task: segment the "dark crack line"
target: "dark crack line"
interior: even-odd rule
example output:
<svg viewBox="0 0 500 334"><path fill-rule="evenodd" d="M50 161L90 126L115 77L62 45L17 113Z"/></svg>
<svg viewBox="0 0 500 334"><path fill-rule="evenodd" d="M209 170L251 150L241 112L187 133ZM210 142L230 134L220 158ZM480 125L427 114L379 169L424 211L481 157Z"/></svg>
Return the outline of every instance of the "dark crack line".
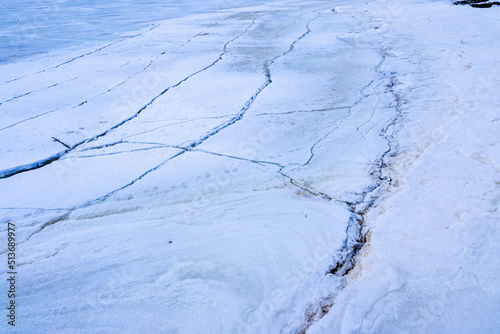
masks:
<svg viewBox="0 0 500 334"><path fill-rule="evenodd" d="M138 177L131 181L127 184L121 187L110 192L109 193L98 198L90 201L86 203L81 207L83 208L88 207L96 203L101 202L105 200L114 194L118 192L131 186L142 179L149 174L157 170L170 161L180 156L188 151L189 150L181 150L181 151L170 157L158 165L148 170L142 174Z"/></svg>
<svg viewBox="0 0 500 334"><path fill-rule="evenodd" d="M268 165L272 165L280 168L277 173L288 181L288 183L297 188L310 195L324 199L330 201L335 200L327 194L313 189L300 183L296 180L282 171L286 166L279 163L275 162L251 159L225 154L209 151L198 149L188 149L179 147L177 148L184 149L189 152L199 152L217 156L222 157L253 163L261 166Z"/></svg>
<svg viewBox="0 0 500 334"><path fill-rule="evenodd" d="M377 94L378 101L377 102L373 108L370 116L368 120L361 124L357 127L357 132L361 134L363 137L370 132L373 127L373 126L370 128L363 134L360 130L363 126L369 123L372 119L375 113L375 111L380 103L381 100L379 95ZM384 56L378 65L377 65L375 69L377 72L381 73L380 69L384 62L385 62L385 58ZM391 80L391 84L387 86L389 89L393 87L396 83L397 82L392 82L392 78ZM379 82L375 87L374 90L378 89L382 84L383 86L383 82ZM371 82L371 83L363 88L363 90L369 87L374 81ZM364 94L367 98L373 94Z"/></svg>
<svg viewBox="0 0 500 334"><path fill-rule="evenodd" d="M297 38L290 46L288 50L267 62L264 67L264 71L266 78L266 82L260 87L257 90L245 104L237 115L233 119L218 126L199 139L192 142L175 154L156 166L146 171L138 177L131 181L127 184L100 197L89 201L78 208L83 208L91 206L97 203L102 202L115 194L133 185L151 173L159 169L172 160L192 150L222 130L242 119L246 111L251 107L253 103L263 90L272 83L270 68L278 59L285 56L294 50L295 45L304 38L311 32L310 24L322 14L318 14L317 16L307 22L306 27L306 32ZM280 171L281 175L289 179L290 183L302 189L302 186L285 174ZM38 230L33 233L30 238L34 235L41 232L46 226L53 225L53 223L49 224L50 225L45 224ZM320 196L325 195L323 194L314 192L306 188L303 189L303 190L314 195L318 194ZM245 31L246 32L255 23L255 18L252 23ZM58 221L67 219L66 214ZM234 40L242 35L240 35L233 39ZM224 46L226 47L229 42ZM219 59L221 59L222 53Z"/></svg>
<svg viewBox="0 0 500 334"><path fill-rule="evenodd" d="M290 184L298 188L304 192L309 194L310 195L324 199L330 201L334 200L332 197L325 193L315 190L312 188L304 185L299 182L283 172L283 166L278 173L278 174L287 179Z"/></svg>
<svg viewBox="0 0 500 334"><path fill-rule="evenodd" d="M199 149L191 149L183 148L187 151L194 152L199 152L216 156L229 158L232 159L249 162L260 165L273 165L282 168L284 167L280 164L276 162L272 162L259 160L251 159L241 157L230 155L215 152Z"/></svg>
<svg viewBox="0 0 500 334"><path fill-rule="evenodd" d="M171 121L178 121L180 122L175 124L179 124L182 122L190 122L199 120L216 119L226 118L235 116L236 114L232 113L234 114L229 114L218 116L208 116L204 117L188 118L168 119L163 119L147 121L142 121L143 124L150 123L170 122Z"/></svg>
<svg viewBox="0 0 500 334"><path fill-rule="evenodd" d="M176 145L168 144L157 142L137 141L121 141L118 143L129 144L147 145L156 146L161 146L179 149L182 150L188 150L187 148L182 146L183 145ZM88 149L92 149L94 148L90 148Z"/></svg>
<svg viewBox="0 0 500 334"><path fill-rule="evenodd" d="M156 100L162 96L170 90L179 86L191 78L211 68L221 61L223 57L227 52L227 49L230 43L231 43L238 39L247 33L250 28L255 24L256 19L253 19L252 23L241 33L235 37L224 44L223 50L217 59L210 64L186 77L174 85L170 86L165 89L146 104L133 115L117 124L112 127L106 131L81 143L87 143L93 141L110 133L132 120L139 116L143 111L153 104Z"/></svg>
<svg viewBox="0 0 500 334"><path fill-rule="evenodd" d="M328 137L340 127L343 122L342 120L340 123L326 134L312 145L310 149L310 155L309 159L301 166L303 167L309 164L313 159L315 155L314 151L315 147Z"/></svg>
<svg viewBox="0 0 500 334"><path fill-rule="evenodd" d="M158 27L160 25L156 24L150 28L140 33L130 36L123 38L108 44L93 50L81 55L74 57L55 66L44 69L32 74L25 75L17 78L6 81L5 83L9 83L20 80L28 76L39 74L55 69L79 59L101 51L116 44L132 38L138 37Z"/></svg>
<svg viewBox="0 0 500 334"><path fill-rule="evenodd" d="M52 137L53 140L59 143L69 149L70 149L72 148L60 140L54 137Z"/></svg>
<svg viewBox="0 0 500 334"><path fill-rule="evenodd" d="M123 85L131 79L144 72L150 67L162 56L166 54L174 51L185 46L191 42L191 41L205 33L208 29L221 23L228 19L230 17L226 17L226 18L220 21L207 26L201 31L195 35L191 37L185 42L169 50L164 51L149 62L150 63L140 70L130 75L121 82L110 88L78 104L71 107L71 109L75 109L82 106L90 101L92 101L103 95L108 93L117 88ZM2 131L9 128L33 119L55 112L59 111L61 110L53 110L40 114L36 116L25 119L8 126L0 129ZM78 78L74 78L74 79L63 82L64 83L71 81ZM55 86L59 84L55 84L48 87L49 88ZM35 90L30 92L31 93L39 90ZM11 99L4 102L8 102L13 99Z"/></svg>
<svg viewBox="0 0 500 334"><path fill-rule="evenodd" d="M49 89L57 86L61 84L67 83L75 80L79 78L77 77L70 79L65 81L56 83L43 88L37 89L35 89L26 93L23 93L19 95L17 95L4 101L1 103L0 104L1 105L6 103L15 101L21 98L29 95L33 93Z"/></svg>
<svg viewBox="0 0 500 334"><path fill-rule="evenodd" d="M279 58L283 57L292 52L296 44L310 33L312 31L309 27L310 23L319 17L319 15L308 21L306 25L306 32L296 39L290 46L288 50L268 61L264 66L264 71L266 78L266 82L261 86L257 90L250 98L240 110L237 115L228 121L219 125L198 139L186 145L181 145L183 150L172 156L155 167L150 169L126 185L111 192L97 199L91 201L83 206L89 206L95 203L104 201L112 195L124 189L129 187L146 176L148 174L157 170L170 161L195 148L224 129L232 125L242 119L247 110L249 109L263 90L272 83L271 74L269 67L273 65ZM252 23L245 31L246 33L255 22L255 18ZM227 45L231 42L228 42L224 48L224 53ZM240 36L236 36L233 40L235 40ZM222 53L219 59L221 59Z"/></svg>
<svg viewBox="0 0 500 334"><path fill-rule="evenodd" d="M76 156L73 158L91 158L101 156L112 155L132 152L141 151L164 148L172 148L182 150L189 152L198 152L216 156L229 158L244 161L262 165L268 164L269 165L274 165L278 167L283 168L284 166L276 162L272 162L259 160L250 159L226 154L215 152L199 149L192 149L181 146L175 145L170 145L161 143L145 142L134 142L122 141L114 144L120 144L131 143L148 145L152 145L154 146L144 148L127 150L117 152L113 152L101 154L92 155L88 156ZM85 150L99 149L102 147L98 147L94 148L90 148Z"/></svg>
<svg viewBox="0 0 500 334"><path fill-rule="evenodd" d="M359 92L363 95L357 100L350 105L346 107L340 107L336 109L348 109L348 114L340 120L338 124L324 136L314 143L310 149L310 158L301 166L303 167L310 164L313 159L315 155L314 151L317 145L327 138L338 129L339 129L344 122L350 117L352 113L352 109L359 104L364 100L372 95L369 94L364 94L363 91L367 88L373 84L374 80L372 80L362 88ZM383 59L376 67L376 69L380 68L383 62ZM359 133L359 126L357 130ZM295 169L300 167L296 167Z"/></svg>
<svg viewBox="0 0 500 334"><path fill-rule="evenodd" d="M312 32L309 25L321 15L317 15L317 16L307 22L306 27L306 32L304 33L291 43L288 50L266 62L264 66L264 72L266 79L265 83L260 87L258 89L233 118L226 122L221 124L207 133L203 136L187 145L182 145L189 148L193 148L197 146L216 134L222 130L232 125L242 119L245 114L247 110L249 110L257 98L272 82L270 67L279 59L285 56L290 53L294 50L295 45Z"/></svg>
<svg viewBox="0 0 500 334"><path fill-rule="evenodd" d="M91 201L83 206L89 206L97 202L101 202L108 198L112 195L134 184L152 172L153 172L160 168L168 162L195 148L204 142L224 129L232 125L242 119L247 110L249 110L262 91L272 83L270 67L279 59L285 56L294 50L295 45L304 38L311 32L310 24L320 16L320 13L317 16L307 22L306 27L306 32L293 41L288 50L268 61L264 66L264 71L266 78L266 82L260 87L256 91L240 110L237 115L228 121L219 125L198 139L186 145L181 145L184 149L155 167L147 171L126 185L111 192L97 199ZM251 25L246 29L244 33L255 23L255 18ZM224 53L227 45L231 42L228 42L224 48ZM232 40L238 39L238 36ZM223 54L219 58L220 61Z"/></svg>
<svg viewBox="0 0 500 334"><path fill-rule="evenodd" d="M372 163L372 171L370 174L373 180L372 184L363 190L358 201L352 202L344 201L351 213L346 230L346 238L341 249L337 253L334 258L334 263L330 268L327 274L343 277L347 276L356 264L356 257L366 242L366 236L363 232L366 214L375 204L382 190L392 185L392 179L384 175L384 171L387 167L386 160L390 157L394 157L397 153L397 146L394 142L393 134L388 136L387 132L402 118L402 109L403 101L393 92L392 87L395 83L393 78L389 78L386 73L380 69L387 58L383 48L380 48L379 53L382 59L375 68L376 72L382 77L379 80L381 83L390 79L393 84L389 84L383 94L391 93L393 98L396 103L394 107L396 114L380 132L380 137L386 142L387 148L376 161ZM362 91L373 84L374 80L360 90ZM364 96L363 99L367 98L370 94ZM359 126L356 131L359 133Z"/></svg>
<svg viewBox="0 0 500 334"><path fill-rule="evenodd" d="M130 138L133 137L152 132L169 127L173 126L192 122L205 119L212 119L210 118L199 118L197 119L193 119L181 121L174 123L168 124L151 129L141 132L129 135L122 137L122 139ZM227 118L233 116L231 115L227 116L224 116L215 118L215 119L220 118Z"/></svg>
<svg viewBox="0 0 500 334"><path fill-rule="evenodd" d="M279 115L287 115L297 113L309 113L320 112L336 110L348 109L350 106L342 106L340 107L335 107L319 109L303 110L296 110L284 112L274 113L264 113L252 115L254 117L268 116Z"/></svg>
<svg viewBox="0 0 500 334"><path fill-rule="evenodd" d="M314 310L310 314L306 312L307 318L299 332L304 334L309 327L327 314L333 306L337 297L345 287L346 283L345 279L356 266L359 253L366 243L369 230L365 230L366 220L366 215L376 204L384 190L394 186L392 178L386 173L390 159L396 157L398 153L398 146L395 137L397 130L395 126L404 117L403 108L404 100L391 88L398 82L393 72L390 77L380 68L386 59L386 53L382 45L383 41L378 43L379 47L379 53L382 59L376 67L376 72L381 76L378 80L382 83L391 80L382 94L392 94L392 98L396 103L389 106L395 110L395 115L389 119L385 127L379 132L379 136L385 141L387 149L381 153L378 159L372 163L371 175L373 183L362 191L359 200L353 202L347 201L339 201L348 207L350 217L346 229L346 237L340 250L337 251L333 258L333 263L325 274L337 276L344 279L336 292L325 298L317 305L312 305ZM369 96L365 94L358 103ZM361 92L373 83L364 87ZM380 103L380 93L376 93L379 97ZM359 126L356 131L359 132Z"/></svg>
<svg viewBox="0 0 500 334"><path fill-rule="evenodd" d="M255 23L256 17L249 26L241 33L224 44L223 50L217 59L210 64L186 77L174 85L168 87L158 94L141 108L133 115L113 126L107 130L93 137L84 140L75 144L69 149L58 153L50 157L31 164L23 165L0 171L0 179L8 178L21 173L41 168L56 161L81 145L94 141L112 132L137 117L146 109L154 103L158 98L162 96L170 90L179 86L186 81L200 73L201 73L216 65L220 61L227 52L228 45L248 32L248 31ZM249 105L253 104L253 96Z"/></svg>
<svg viewBox="0 0 500 334"><path fill-rule="evenodd" d="M166 54L170 53L183 47L190 43L191 41L204 34L208 29L221 23L228 19L228 16L226 18L218 22L209 25L195 35L191 37L186 41L179 45L172 48L168 50L164 51L153 59L143 68L130 75L119 83L112 87L84 101L77 105L71 108L74 109L79 107L89 102L94 100L103 95L110 92L115 89L121 86L131 79L144 72L149 68L159 59Z"/></svg>
<svg viewBox="0 0 500 334"><path fill-rule="evenodd" d="M5 103L10 102L12 101L23 97L29 95L34 92L38 90L33 90L28 92L27 92L13 97L0 103L0 105L4 104Z"/></svg>
<svg viewBox="0 0 500 334"><path fill-rule="evenodd" d="M395 110L396 114L380 132L380 136L386 143L388 147L372 165L373 170L370 174L374 182L362 192L359 200L354 202L344 201L351 215L348 222L346 230L346 238L341 249L334 255L334 263L330 267L327 273L340 277L346 277L355 266L357 256L366 242L366 235L363 231L367 213L375 204L382 190L392 185L392 178L384 176L384 171L387 167L386 158L395 156L397 151L393 144L393 138L386 133L393 128L398 121L402 116L402 102L393 92L392 87L387 86L385 94L390 92L396 102ZM387 75L381 68L386 59L386 53L380 41L379 46L379 52L381 59L375 70L381 77L378 81L383 82L390 78ZM361 93L365 96L355 103L359 103L364 99L371 95L362 92L374 83L375 79L361 89ZM370 118L370 120L373 116L373 110ZM357 131L359 134L359 127L357 127Z"/></svg>
<svg viewBox="0 0 500 334"><path fill-rule="evenodd" d="M21 173L41 168L54 162L58 160L76 147L71 148L73 149L68 149L60 152L47 158L40 160L36 162L20 166L15 167L0 171L0 179L8 178Z"/></svg>
<svg viewBox="0 0 500 334"><path fill-rule="evenodd" d="M62 66L89 55L96 53L113 45L124 41L133 38L141 36L152 30L156 29L159 25L160 24L154 24L151 28L145 31L138 34L127 37L111 43L105 46L79 56L77 56L69 60L57 65L51 69L56 69Z"/></svg>
<svg viewBox="0 0 500 334"><path fill-rule="evenodd" d="M121 144L126 143L128 143L122 140L120 140L120 141L107 144L91 147L82 149L81 151L84 151L97 150L110 147Z"/></svg>
<svg viewBox="0 0 500 334"><path fill-rule="evenodd" d="M80 155L72 156L71 158L79 159L84 158L92 158L104 156L109 156L121 154L126 153L130 153L142 151L147 151L155 149L163 149L168 148L168 146L162 145L161 146L157 146L142 148L132 149L114 152L90 155ZM65 158L64 158L60 160L65 160Z"/></svg>
<svg viewBox="0 0 500 334"><path fill-rule="evenodd" d="M58 110L52 110L26 119L25 119L12 124L3 128L0 128L0 131L2 131L15 126L17 125L25 122L31 120L38 118L47 114L53 113L54 112Z"/></svg>

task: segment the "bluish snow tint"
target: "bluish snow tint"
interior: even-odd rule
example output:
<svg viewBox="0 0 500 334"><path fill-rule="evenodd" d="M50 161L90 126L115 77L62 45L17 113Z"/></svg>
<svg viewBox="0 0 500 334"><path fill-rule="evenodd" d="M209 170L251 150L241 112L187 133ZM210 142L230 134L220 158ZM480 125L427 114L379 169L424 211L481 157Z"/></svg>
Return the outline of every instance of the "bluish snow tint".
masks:
<svg viewBox="0 0 500 334"><path fill-rule="evenodd" d="M211 12L216 10L261 4L271 0L2 0L0 4L0 63L11 62L23 57L34 55L65 47L76 45L86 42L100 40L107 41L127 35L128 32L142 28L155 21L199 13Z"/></svg>

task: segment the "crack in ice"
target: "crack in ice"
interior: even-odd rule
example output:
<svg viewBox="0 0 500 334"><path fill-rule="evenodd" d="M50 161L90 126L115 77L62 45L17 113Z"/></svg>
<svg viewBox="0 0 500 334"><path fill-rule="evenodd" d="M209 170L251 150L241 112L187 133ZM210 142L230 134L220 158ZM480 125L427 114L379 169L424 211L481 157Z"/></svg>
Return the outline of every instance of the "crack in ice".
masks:
<svg viewBox="0 0 500 334"><path fill-rule="evenodd" d="M224 44L223 50L217 59L210 64L184 78L177 83L166 88L142 107L133 115L113 126L107 130L93 137L84 140L74 145L69 149L58 153L47 158L33 163L15 167L0 171L0 179L8 178L21 173L41 168L56 161L81 145L94 141L106 135L139 116L142 112L150 106L160 97L170 90L179 86L186 81L200 73L201 73L216 65L220 61L227 52L228 45L247 33L250 28L254 25L257 18L254 18L251 24L241 33Z"/></svg>

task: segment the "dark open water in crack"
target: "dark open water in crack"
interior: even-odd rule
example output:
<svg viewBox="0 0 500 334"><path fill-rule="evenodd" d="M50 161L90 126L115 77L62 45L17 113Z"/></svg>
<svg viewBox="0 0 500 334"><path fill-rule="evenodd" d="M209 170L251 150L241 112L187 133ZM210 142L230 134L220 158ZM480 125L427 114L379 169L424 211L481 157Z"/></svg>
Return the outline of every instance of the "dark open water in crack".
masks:
<svg viewBox="0 0 500 334"><path fill-rule="evenodd" d="M92 41L109 41L123 36L127 32L143 28L155 21L179 17L192 14L212 12L217 10L262 4L273 1L266 0L119 0L2 0L0 4L0 63L12 62L25 57L43 53L57 49Z"/></svg>

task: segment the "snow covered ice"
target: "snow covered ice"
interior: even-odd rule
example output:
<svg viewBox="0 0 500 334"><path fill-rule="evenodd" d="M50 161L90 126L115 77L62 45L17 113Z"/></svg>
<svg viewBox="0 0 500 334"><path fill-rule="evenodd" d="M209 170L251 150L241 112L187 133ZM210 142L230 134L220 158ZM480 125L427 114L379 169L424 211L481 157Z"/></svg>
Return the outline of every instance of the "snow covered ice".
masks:
<svg viewBox="0 0 500 334"><path fill-rule="evenodd" d="M150 12L155 2L137 2L137 16L130 19L134 4L128 1L120 15L129 25L112 21L100 27L87 27L80 43L67 40L73 30L64 31L64 42L21 50L17 58L1 38L3 59L0 68L0 233L7 236L7 223L15 223L17 246L16 327L0 322L1 333L494 333L500 331L499 247L500 152L499 43L499 7L481 8L451 5L450 1L349 1L216 2L190 7L182 2L170 15ZM7 315L7 239L3 237L0 302ZM79 12L58 2L66 16L49 29L65 24ZM110 10L108 6L89 2L77 8ZM21 31L6 24L2 37ZM98 29L108 29L113 36L101 37Z"/></svg>

